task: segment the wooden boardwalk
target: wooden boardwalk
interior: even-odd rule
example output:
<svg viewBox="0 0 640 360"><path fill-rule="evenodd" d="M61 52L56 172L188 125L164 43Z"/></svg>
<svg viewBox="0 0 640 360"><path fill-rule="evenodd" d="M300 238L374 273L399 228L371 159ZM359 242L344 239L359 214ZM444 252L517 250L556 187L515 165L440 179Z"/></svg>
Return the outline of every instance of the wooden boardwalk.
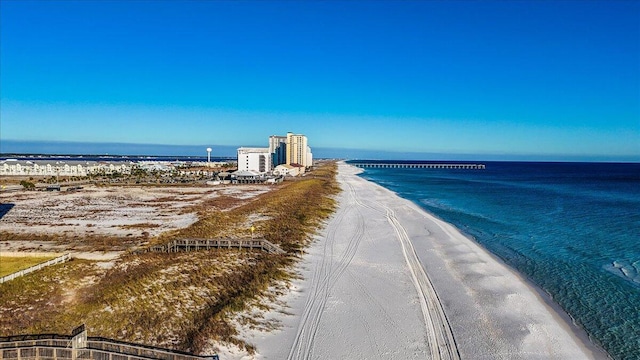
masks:
<svg viewBox="0 0 640 360"><path fill-rule="evenodd" d="M35 335L24 335L4 337L0 337L0 360L76 360L85 359L108 360L217 360L219 355L200 356L184 352L138 344L127 343L100 337L87 337L85 333L74 336L49 334ZM79 335L83 335L82 340L77 339Z"/></svg>
<svg viewBox="0 0 640 360"><path fill-rule="evenodd" d="M176 239L164 245L154 245L146 249L140 250L137 252L160 252L169 253L187 251L194 251L215 249L232 248L257 249L273 254L283 254L286 252L278 246L261 237L260 239Z"/></svg>

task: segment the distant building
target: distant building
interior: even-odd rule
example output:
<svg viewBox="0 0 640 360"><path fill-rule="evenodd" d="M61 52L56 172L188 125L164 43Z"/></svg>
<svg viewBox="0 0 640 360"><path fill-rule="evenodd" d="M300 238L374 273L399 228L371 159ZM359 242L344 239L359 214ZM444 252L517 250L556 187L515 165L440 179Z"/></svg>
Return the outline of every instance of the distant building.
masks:
<svg viewBox="0 0 640 360"><path fill-rule="evenodd" d="M260 173L256 171L246 170L239 170L231 174L231 183L236 184L253 184L264 183L267 179L264 173Z"/></svg>
<svg viewBox="0 0 640 360"><path fill-rule="evenodd" d="M269 137L269 151L272 157L271 162L272 169L281 164L286 164L287 136L281 136L273 135Z"/></svg>
<svg viewBox="0 0 640 360"><path fill-rule="evenodd" d="M307 146L307 150L306 159L307 164L304 166L309 167L313 166L313 155L309 146Z"/></svg>
<svg viewBox="0 0 640 360"><path fill-rule="evenodd" d="M274 172L275 174L283 176L296 176L300 175L305 172L305 168L303 166L299 165L298 166L285 164L282 164L275 167Z"/></svg>
<svg viewBox="0 0 640 360"><path fill-rule="evenodd" d="M312 162L313 160L311 150L307 143L307 136L300 134L295 134L288 132L286 138L286 164L291 165L297 164L306 167L312 166Z"/></svg>
<svg viewBox="0 0 640 360"><path fill-rule="evenodd" d="M47 160L25 160L7 159L0 162L0 176L87 176L92 174L105 173L103 174L119 173L126 174L130 173L133 163L127 162L106 162L84 161L77 161L71 160L67 161Z"/></svg>
<svg viewBox="0 0 640 360"><path fill-rule="evenodd" d="M169 172L175 169L176 165L180 166L184 166L185 164L173 164L169 162L159 161L142 161L137 164L139 168L148 172Z"/></svg>
<svg viewBox="0 0 640 360"><path fill-rule="evenodd" d="M238 171L252 171L260 173L264 173L271 170L271 156L269 148L252 148L242 147L237 149L238 159Z"/></svg>

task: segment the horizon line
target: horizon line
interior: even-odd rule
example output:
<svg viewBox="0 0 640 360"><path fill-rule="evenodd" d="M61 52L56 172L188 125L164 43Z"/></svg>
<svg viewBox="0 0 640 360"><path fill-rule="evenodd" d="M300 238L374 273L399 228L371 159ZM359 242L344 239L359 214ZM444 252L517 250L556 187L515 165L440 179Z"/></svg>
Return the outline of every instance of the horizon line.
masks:
<svg viewBox="0 0 640 360"><path fill-rule="evenodd" d="M200 144L190 145L113 142L93 142L46 140L21 140L5 139L0 142L0 156L13 155L27 156L32 155L65 156L83 155L94 156L156 156L160 157L181 156L185 157L194 156L201 156L206 157L206 148L211 147L215 150L222 150L211 156L226 158L231 158L237 156L235 150L240 147L249 145L204 145ZM515 153L511 154L499 153L465 153L449 152L388 150L378 149L366 149L331 147L312 147L314 156L320 159L379 160L401 160L465 161L516 161L533 162L537 161L548 162L612 162L635 163L640 162L640 154L587 154ZM128 147L128 149L112 149L116 145L120 147ZM203 151L197 151L201 146Z"/></svg>

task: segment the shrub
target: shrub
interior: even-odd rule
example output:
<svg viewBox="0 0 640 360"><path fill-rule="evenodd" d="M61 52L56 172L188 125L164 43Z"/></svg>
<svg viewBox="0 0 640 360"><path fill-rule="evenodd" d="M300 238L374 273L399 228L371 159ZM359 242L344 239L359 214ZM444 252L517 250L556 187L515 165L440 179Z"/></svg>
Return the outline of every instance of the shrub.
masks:
<svg viewBox="0 0 640 360"><path fill-rule="evenodd" d="M23 180L20 183L20 185L22 185L24 189L28 190L32 190L35 189L35 184L29 181Z"/></svg>

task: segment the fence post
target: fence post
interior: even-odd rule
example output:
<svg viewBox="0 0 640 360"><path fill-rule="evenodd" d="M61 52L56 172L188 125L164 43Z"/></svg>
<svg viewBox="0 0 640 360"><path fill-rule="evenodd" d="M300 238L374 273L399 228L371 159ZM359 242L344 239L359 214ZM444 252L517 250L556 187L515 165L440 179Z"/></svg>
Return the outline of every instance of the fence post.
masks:
<svg viewBox="0 0 640 360"><path fill-rule="evenodd" d="M78 349L82 349L86 348L87 344L87 332L84 323L76 328L72 332L72 338L71 342L72 348L72 360L76 360L78 356Z"/></svg>

